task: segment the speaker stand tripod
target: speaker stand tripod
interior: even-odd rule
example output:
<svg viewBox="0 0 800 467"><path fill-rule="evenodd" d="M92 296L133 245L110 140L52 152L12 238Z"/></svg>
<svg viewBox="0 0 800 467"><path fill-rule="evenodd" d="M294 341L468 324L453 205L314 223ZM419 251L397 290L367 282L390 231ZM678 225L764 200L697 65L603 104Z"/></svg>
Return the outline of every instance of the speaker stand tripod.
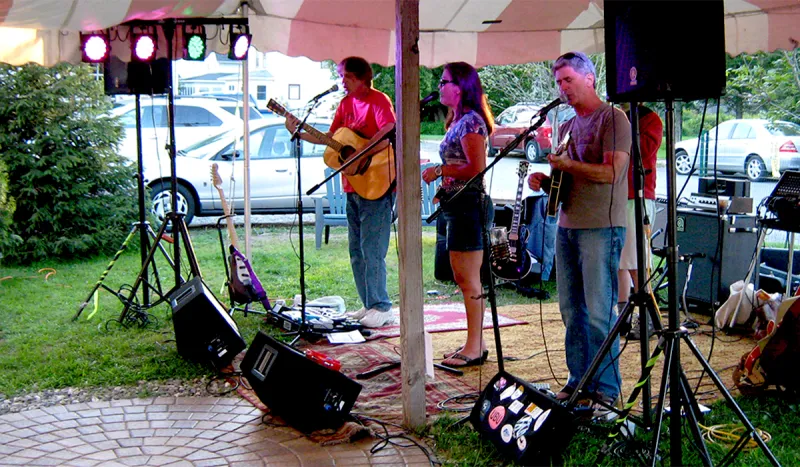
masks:
<svg viewBox="0 0 800 467"><path fill-rule="evenodd" d="M683 415L687 417L690 431L704 465L713 465L697 422L701 415L692 396L680 363L680 345L682 341L687 346L746 429L732 449L722 459L723 464L729 463L741 451L748 440L753 439L773 466L780 465L755 428L733 398L727 388L691 339L686 328L680 325L677 292L677 268L678 256L676 220L677 214L674 139L674 125L673 102L667 98L665 115L666 137L668 218L667 223L668 275L669 315L668 327L662 331L648 366L643 371L640 382L648 378L654 367L655 361L663 350L665 358L656 411L656 419L653 425L655 431L649 459L654 467L657 462L667 393L669 389L669 412L670 456L672 465L682 465L682 433ZM629 399L621 415L621 421L630 413L635 399ZM613 331L617 331L621 323L618 319ZM570 400L572 404L577 391ZM646 333L640 336L645 339Z"/></svg>
<svg viewBox="0 0 800 467"><path fill-rule="evenodd" d="M150 242L153 241L153 246L158 245L159 250L171 267L175 267L172 260L164 247L158 243L158 238L146 220L145 199L145 191L143 174L142 134L140 94L135 94L135 101L137 149L137 181L138 203L138 222L133 223L130 232L94 286L73 317L73 321L78 319L85 308L101 287L114 295L124 303L126 307L132 306L137 310L136 315L143 317L138 323L143 326L149 323L149 315L144 311L163 301L164 297L156 263L152 256L147 253L150 247ZM151 269L154 275L153 283L146 282L143 291L141 304L137 303L135 293L127 297L121 291L115 291L103 283L106 278L135 235L138 231L140 235L140 249L141 265L144 277L148 277ZM155 304L150 302L151 291L160 297Z"/></svg>

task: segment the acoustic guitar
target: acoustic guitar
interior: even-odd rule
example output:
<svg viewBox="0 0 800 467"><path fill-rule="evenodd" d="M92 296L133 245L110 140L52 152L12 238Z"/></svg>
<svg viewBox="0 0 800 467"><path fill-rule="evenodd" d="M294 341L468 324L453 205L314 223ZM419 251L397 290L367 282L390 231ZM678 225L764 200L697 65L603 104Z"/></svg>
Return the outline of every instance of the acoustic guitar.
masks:
<svg viewBox="0 0 800 467"><path fill-rule="evenodd" d="M528 229L521 224L522 194L529 166L528 161L521 161L517 172L519 177L518 188L511 226L507 236L507 240L491 247L491 269L495 276L501 279L514 281L522 279L528 275L531 270L533 262L530 252L526 248L529 234ZM492 237L502 236L501 234Z"/></svg>
<svg viewBox="0 0 800 467"><path fill-rule="evenodd" d="M553 169L549 181L544 181L542 187L548 194L547 215L553 217L557 216L558 212L559 206L569 188L571 179L569 174L557 169ZM558 155L562 154L567 148L571 138L569 131L552 154Z"/></svg>
<svg viewBox="0 0 800 467"><path fill-rule="evenodd" d="M344 174L356 193L367 200L375 200L385 195L391 188L396 176L395 159L393 148L389 144L387 147L371 155L361 157L361 160L353 163L358 165L358 170L352 175ZM338 129L331 137L310 125L305 123L301 129L312 135L327 146L323 158L326 165L336 171L345 164L350 157L357 154L368 145L369 140L361 137L348 128L343 127ZM267 107L280 116L296 118L277 102L270 98Z"/></svg>
<svg viewBox="0 0 800 467"><path fill-rule="evenodd" d="M238 238L229 206L225 198L222 180L218 172L218 166L215 162L211 167L211 178L213 186L217 189L226 219L228 233L231 243L229 247L230 253L228 260L231 276L228 284L232 299L236 302L246 304L259 300L268 312L272 309L266 292L260 282L248 259L238 248Z"/></svg>

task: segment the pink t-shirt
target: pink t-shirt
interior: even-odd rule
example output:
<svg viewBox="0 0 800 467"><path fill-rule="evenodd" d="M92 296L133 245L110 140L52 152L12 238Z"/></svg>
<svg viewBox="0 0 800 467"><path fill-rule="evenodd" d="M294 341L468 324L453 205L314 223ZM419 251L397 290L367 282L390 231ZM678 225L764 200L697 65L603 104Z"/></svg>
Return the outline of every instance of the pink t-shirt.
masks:
<svg viewBox="0 0 800 467"><path fill-rule="evenodd" d="M330 128L331 134L342 127L348 128L364 138L372 138L381 128L387 124L396 122L396 118L391 101L387 95L375 89L370 89L370 91L362 100L349 95L345 96L337 108L333 122ZM355 191L349 183L346 177L343 177L343 191L350 193Z"/></svg>

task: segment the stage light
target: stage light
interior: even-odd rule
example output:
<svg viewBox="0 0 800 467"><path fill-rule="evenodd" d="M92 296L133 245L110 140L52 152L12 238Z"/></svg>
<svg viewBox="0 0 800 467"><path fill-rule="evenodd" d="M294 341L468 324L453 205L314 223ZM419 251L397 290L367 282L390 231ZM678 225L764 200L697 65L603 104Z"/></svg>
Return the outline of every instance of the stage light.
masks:
<svg viewBox="0 0 800 467"><path fill-rule="evenodd" d="M133 34L132 33L131 46L132 61L147 62L152 61L155 57L157 48L155 35L151 33L137 33Z"/></svg>
<svg viewBox="0 0 800 467"><path fill-rule="evenodd" d="M99 63L107 61L110 51L110 42L108 34L104 32L94 32L92 33L80 33L82 58L82 62L91 63Z"/></svg>
<svg viewBox="0 0 800 467"><path fill-rule="evenodd" d="M228 55L229 59L236 60L246 60L251 41L252 36L249 33L249 29L246 25L242 28L236 29L232 25L230 32L230 50Z"/></svg>
<svg viewBox="0 0 800 467"><path fill-rule="evenodd" d="M195 26L187 25L184 31L184 43L183 58L186 60L201 61L205 59L206 49L206 33L203 25Z"/></svg>

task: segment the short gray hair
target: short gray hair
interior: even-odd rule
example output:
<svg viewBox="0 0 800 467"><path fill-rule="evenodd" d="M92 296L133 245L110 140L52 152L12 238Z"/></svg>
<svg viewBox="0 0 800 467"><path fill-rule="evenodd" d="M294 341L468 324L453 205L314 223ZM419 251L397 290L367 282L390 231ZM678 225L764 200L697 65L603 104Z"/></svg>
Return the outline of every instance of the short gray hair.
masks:
<svg viewBox="0 0 800 467"><path fill-rule="evenodd" d="M559 69L568 66L572 68L577 72L585 76L585 75L592 74L594 78L593 86L596 90L597 80L597 76L596 69L593 63L586 54L579 52L569 52L560 56L554 63L552 68L553 74Z"/></svg>

